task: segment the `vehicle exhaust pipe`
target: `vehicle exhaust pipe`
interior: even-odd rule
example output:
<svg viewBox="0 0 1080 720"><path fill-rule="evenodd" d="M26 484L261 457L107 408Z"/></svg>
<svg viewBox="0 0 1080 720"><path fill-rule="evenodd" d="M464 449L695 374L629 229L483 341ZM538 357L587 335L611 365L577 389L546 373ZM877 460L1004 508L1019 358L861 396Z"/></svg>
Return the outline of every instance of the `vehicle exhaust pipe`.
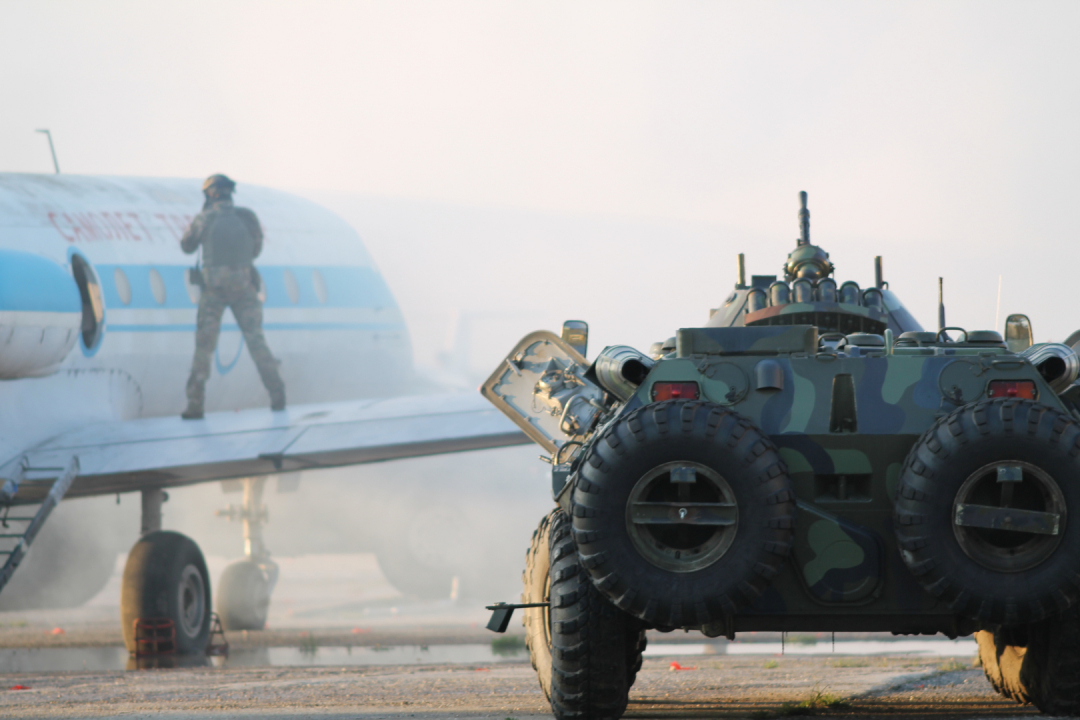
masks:
<svg viewBox="0 0 1080 720"><path fill-rule="evenodd" d="M1017 354L1033 364L1055 393L1060 394L1073 384L1080 373L1080 358L1074 350L1068 346L1060 343L1039 343Z"/></svg>
<svg viewBox="0 0 1080 720"><path fill-rule="evenodd" d="M632 397L646 377L654 364L654 360L637 350L627 346L609 346L602 351L595 362L594 367L595 376L601 386L621 401L625 401Z"/></svg>

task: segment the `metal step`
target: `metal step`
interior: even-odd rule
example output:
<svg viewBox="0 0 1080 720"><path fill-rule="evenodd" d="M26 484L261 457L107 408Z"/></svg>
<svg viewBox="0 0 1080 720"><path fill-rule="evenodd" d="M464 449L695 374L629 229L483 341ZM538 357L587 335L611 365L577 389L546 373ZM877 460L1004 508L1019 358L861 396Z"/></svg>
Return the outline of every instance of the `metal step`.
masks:
<svg viewBox="0 0 1080 720"><path fill-rule="evenodd" d="M9 523L25 523L21 532L0 533L0 541L9 547L0 550L0 557L6 556L6 561L0 569L0 592L4 588L27 553L30 546L52 511L64 497L78 473L79 465L77 456L73 456L65 467L47 468L30 467L24 458L13 477L6 480L0 485L0 526L9 530ZM50 490L33 515L8 516L7 512L11 509L11 503L27 473L43 473L60 473L53 482ZM32 506L20 506L21 511L31 510Z"/></svg>

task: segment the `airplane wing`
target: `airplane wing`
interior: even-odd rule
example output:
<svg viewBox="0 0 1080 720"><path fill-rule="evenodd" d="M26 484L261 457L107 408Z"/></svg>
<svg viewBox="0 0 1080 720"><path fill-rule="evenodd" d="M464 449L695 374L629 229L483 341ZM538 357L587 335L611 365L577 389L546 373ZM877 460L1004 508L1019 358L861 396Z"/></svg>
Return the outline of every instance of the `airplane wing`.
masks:
<svg viewBox="0 0 1080 720"><path fill-rule="evenodd" d="M147 418L91 425L58 435L0 468L0 478L16 477L20 462L36 468L65 467L73 456L78 457L79 473L66 497L88 496L185 485L208 481L365 463L427 455L526 444L531 442L515 425L477 393L428 396L409 396L293 406L276 414L264 409L209 413L203 421L185 421L178 417ZM47 493L52 481L23 480L15 502L38 502Z"/></svg>

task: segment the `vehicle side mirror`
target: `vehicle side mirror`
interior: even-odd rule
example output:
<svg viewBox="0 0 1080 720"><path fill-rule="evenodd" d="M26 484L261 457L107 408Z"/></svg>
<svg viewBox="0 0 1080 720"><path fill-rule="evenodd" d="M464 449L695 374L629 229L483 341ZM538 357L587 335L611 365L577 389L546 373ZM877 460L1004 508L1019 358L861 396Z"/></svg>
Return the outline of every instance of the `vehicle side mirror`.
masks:
<svg viewBox="0 0 1080 720"><path fill-rule="evenodd" d="M562 339L583 357L587 357L588 331L588 325L585 321L572 320L568 320L563 323L561 337Z"/></svg>
<svg viewBox="0 0 1080 720"><path fill-rule="evenodd" d="M1027 349L1033 345L1033 333L1030 319L1024 314L1014 314L1007 317L1005 325L1005 341L1008 348L1011 352L1020 352Z"/></svg>

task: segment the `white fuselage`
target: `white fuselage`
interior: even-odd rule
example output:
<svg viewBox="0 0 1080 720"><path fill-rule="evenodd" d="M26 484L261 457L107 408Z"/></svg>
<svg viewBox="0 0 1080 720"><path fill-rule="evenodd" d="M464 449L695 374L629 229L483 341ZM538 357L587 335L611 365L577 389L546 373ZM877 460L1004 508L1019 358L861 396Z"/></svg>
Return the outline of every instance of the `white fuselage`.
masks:
<svg viewBox="0 0 1080 720"><path fill-rule="evenodd" d="M178 239L204 202L199 180L14 174L0 173L0 378L0 458L3 462L42 440L87 422L180 413L185 403L185 384L193 353L198 290L188 282L186 271L197 259L181 252ZM273 355L280 360L289 403L305 403L401 393L412 375L410 341L397 304L357 234L336 215L308 201L280 191L241 184L234 200L256 212L265 232L264 249L256 262L265 288L264 330ZM226 312L207 390L207 412L258 407L270 403L231 312Z"/></svg>

